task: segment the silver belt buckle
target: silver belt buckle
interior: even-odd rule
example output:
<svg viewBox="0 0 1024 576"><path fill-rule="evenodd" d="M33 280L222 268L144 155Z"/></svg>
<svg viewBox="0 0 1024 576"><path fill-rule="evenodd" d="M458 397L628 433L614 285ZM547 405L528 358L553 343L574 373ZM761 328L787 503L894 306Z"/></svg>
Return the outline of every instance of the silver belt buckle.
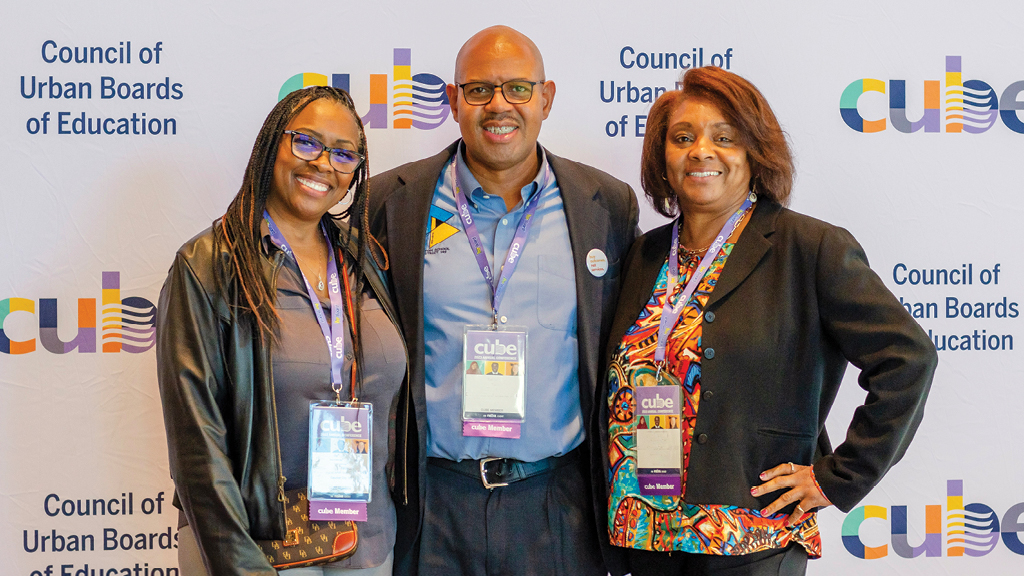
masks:
<svg viewBox="0 0 1024 576"><path fill-rule="evenodd" d="M499 487L507 486L508 482L500 483L489 483L486 474L486 465L490 462L498 460L502 460L505 458L494 457L480 458L480 474L482 483L485 488L489 490Z"/></svg>

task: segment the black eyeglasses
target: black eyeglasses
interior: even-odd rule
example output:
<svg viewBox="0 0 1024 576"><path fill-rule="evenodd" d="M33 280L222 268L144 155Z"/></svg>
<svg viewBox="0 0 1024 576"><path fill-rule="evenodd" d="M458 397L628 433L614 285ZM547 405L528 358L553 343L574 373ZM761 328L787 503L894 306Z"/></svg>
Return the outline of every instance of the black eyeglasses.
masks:
<svg viewBox="0 0 1024 576"><path fill-rule="evenodd" d="M354 151L338 148L328 148L315 137L296 131L287 130L283 133L291 135L291 150L294 156L300 159L311 162L317 160L326 150L328 153L329 163L336 171L347 174L354 172L363 161L364 156Z"/></svg>
<svg viewBox="0 0 1024 576"><path fill-rule="evenodd" d="M509 104L525 104L531 100L535 85L543 84L543 80L536 82L524 80L510 80L499 85L483 82L471 82L460 84L456 83L456 86L462 88L465 102L471 105L481 106L489 104L494 97L495 89L500 87L503 96Z"/></svg>

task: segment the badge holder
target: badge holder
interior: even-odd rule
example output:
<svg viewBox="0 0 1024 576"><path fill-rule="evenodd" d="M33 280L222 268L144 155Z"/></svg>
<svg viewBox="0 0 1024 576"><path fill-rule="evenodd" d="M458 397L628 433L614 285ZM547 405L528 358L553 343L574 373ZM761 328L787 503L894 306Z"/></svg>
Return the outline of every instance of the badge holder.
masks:
<svg viewBox="0 0 1024 576"><path fill-rule="evenodd" d="M665 299L659 324L654 360L657 366L655 378L658 385L636 387L634 392L636 427L636 463L640 494L680 497L682 490L681 470L682 464L681 420L682 416L681 389L677 380L666 373L671 384L662 385L667 346L670 334L684 311L698 285L704 278L725 242L741 223L744 216L758 199L751 191L743 204L725 223L687 282L674 306L671 301L679 281L679 218L673 223L672 234L674 240L669 251Z"/></svg>
<svg viewBox="0 0 1024 576"><path fill-rule="evenodd" d="M341 521L345 520L362 521L367 520L367 505L372 499L372 404L359 402L314 401L310 403L309 465L308 484L309 516L311 520Z"/></svg>
<svg viewBox="0 0 1024 576"><path fill-rule="evenodd" d="M526 364L527 328L523 326L496 327L489 325L473 325L464 327L463 380L463 436L520 439L522 423L525 419L525 384Z"/></svg>
<svg viewBox="0 0 1024 576"><path fill-rule="evenodd" d="M680 427L681 417L681 388L677 385L658 385L654 386L638 386L635 390L637 473L641 495L681 496L681 475L682 439Z"/></svg>

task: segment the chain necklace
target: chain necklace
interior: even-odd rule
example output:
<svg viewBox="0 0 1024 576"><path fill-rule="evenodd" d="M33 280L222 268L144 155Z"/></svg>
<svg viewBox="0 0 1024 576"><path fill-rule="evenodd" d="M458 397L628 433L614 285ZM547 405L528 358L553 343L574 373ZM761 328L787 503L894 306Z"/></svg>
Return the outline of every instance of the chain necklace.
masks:
<svg viewBox="0 0 1024 576"><path fill-rule="evenodd" d="M680 243L681 253L688 258L702 254L710 248L710 245L703 248L695 249L688 249ZM735 223L727 238L731 238L732 235L739 226L742 223L748 212L752 211L753 205L744 210L743 214Z"/></svg>

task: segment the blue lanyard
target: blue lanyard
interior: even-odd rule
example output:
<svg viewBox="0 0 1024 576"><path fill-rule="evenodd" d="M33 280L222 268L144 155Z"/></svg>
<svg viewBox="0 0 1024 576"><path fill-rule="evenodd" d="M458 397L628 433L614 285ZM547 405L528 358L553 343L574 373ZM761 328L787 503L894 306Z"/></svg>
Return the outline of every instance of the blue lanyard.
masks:
<svg viewBox="0 0 1024 576"><path fill-rule="evenodd" d="M340 282L337 264L331 242L325 230L322 230L328 247L328 255L327 266L329 293L331 304L331 321L329 325L323 309L316 293L300 268L300 274L305 284L319 325L327 343L331 364L332 389L340 394L342 383L342 372L345 354L344 346L346 333L346 325L342 300L340 292ZM269 214L264 210L264 216L269 226L271 241L289 256L298 264L293 251Z"/></svg>
<svg viewBox="0 0 1024 576"><path fill-rule="evenodd" d="M534 215L538 207L541 190L537 190L531 198L526 202L525 211L519 223L496 283L477 228L470 213L468 200L461 189L457 165L460 152L456 151L449 169L453 172L454 190L458 211L479 268L490 289L493 325L497 325L498 310L509 281L516 269L527 239ZM551 177L549 172L545 178ZM550 173L550 167L546 168Z"/></svg>
<svg viewBox="0 0 1024 576"><path fill-rule="evenodd" d="M673 242L670 249L667 273L666 295L659 326L657 345L655 352L655 361L658 365L659 376L665 357L668 336L675 327L680 316L695 290L710 268L717 255L740 221L756 200L756 195L751 192L742 205L728 220L707 250L696 269L687 283L682 294L675 305L671 304L672 297L679 280L679 218L674 222L672 233Z"/></svg>

